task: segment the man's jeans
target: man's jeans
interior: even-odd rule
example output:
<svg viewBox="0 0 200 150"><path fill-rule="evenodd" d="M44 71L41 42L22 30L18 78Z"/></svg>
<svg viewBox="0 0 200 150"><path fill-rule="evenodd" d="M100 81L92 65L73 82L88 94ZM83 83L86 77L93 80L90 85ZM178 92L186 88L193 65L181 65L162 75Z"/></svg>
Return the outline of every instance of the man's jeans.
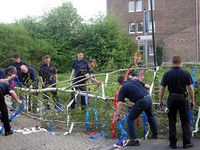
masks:
<svg viewBox="0 0 200 150"><path fill-rule="evenodd" d="M136 102L132 107L129 113L127 121L129 134L130 139L136 139L137 137L135 130L134 121L143 111L145 112L148 119L149 124L151 129L152 135L157 135L157 125L155 119L153 115L152 108L152 101L150 97L148 95L147 97L140 99L137 101Z"/></svg>

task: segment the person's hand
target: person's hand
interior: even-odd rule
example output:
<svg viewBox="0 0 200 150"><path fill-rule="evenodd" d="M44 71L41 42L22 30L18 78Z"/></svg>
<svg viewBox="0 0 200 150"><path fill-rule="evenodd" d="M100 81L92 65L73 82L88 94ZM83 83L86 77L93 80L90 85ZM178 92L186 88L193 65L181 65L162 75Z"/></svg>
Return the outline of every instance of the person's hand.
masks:
<svg viewBox="0 0 200 150"><path fill-rule="evenodd" d="M18 104L22 104L22 100L18 100L17 102Z"/></svg>
<svg viewBox="0 0 200 150"><path fill-rule="evenodd" d="M10 76L9 75L8 80L11 80L15 78L17 76L14 74Z"/></svg>
<svg viewBox="0 0 200 150"><path fill-rule="evenodd" d="M121 117L120 115L116 115L115 121L117 122L118 121L122 118Z"/></svg>
<svg viewBox="0 0 200 150"><path fill-rule="evenodd" d="M90 74L88 73L86 74L85 75L87 79L91 78Z"/></svg>
<svg viewBox="0 0 200 150"><path fill-rule="evenodd" d="M160 107L163 107L163 103L164 102L160 101Z"/></svg>
<svg viewBox="0 0 200 150"><path fill-rule="evenodd" d="M98 85L95 87L99 87L102 83L101 81L97 81L96 85Z"/></svg>
<svg viewBox="0 0 200 150"><path fill-rule="evenodd" d="M193 100L191 103L190 101L190 106L191 108L195 107L195 104Z"/></svg>

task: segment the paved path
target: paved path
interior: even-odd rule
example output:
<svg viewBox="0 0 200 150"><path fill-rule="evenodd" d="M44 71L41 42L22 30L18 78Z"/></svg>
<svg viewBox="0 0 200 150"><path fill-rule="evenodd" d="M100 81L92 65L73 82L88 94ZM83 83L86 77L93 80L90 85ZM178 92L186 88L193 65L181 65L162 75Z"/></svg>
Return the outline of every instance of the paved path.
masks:
<svg viewBox="0 0 200 150"><path fill-rule="evenodd" d="M167 140L165 139L160 139L152 140L148 139L150 140L145 140L141 141L141 145L139 146L132 146L120 148L114 148L113 146L114 142L108 143L106 143L108 144L100 147L93 148L93 150L118 150L116 149L121 150L171 150L171 148L167 145L169 144ZM189 149L193 150L200 150L200 140L198 139L193 139L192 141L194 145L195 146ZM182 147L182 143L179 141L177 144L177 149L180 150L178 149L183 149Z"/></svg>
<svg viewBox="0 0 200 150"><path fill-rule="evenodd" d="M57 135L53 135L49 132L37 132L39 133L34 133L23 135L25 134L19 133L15 133L12 135L8 136L4 136L4 134L0 134L0 150L55 150L111 150L113 149L113 145L117 141L112 139L107 139L103 137L98 137L97 139L93 140L88 138L88 135L86 135L82 133L74 133L64 136L63 134ZM141 145L136 147L125 147L119 149L121 150L170 150L170 148L168 147L168 143L169 144L167 139L157 139L155 140L145 140L141 141ZM12 124L13 127L18 129L23 127L27 127L40 126L39 122L33 119L31 119L25 116L20 116L13 121ZM194 146L191 150L200 150L200 139L193 139ZM180 140L179 139L178 145L178 149L182 149L182 144Z"/></svg>

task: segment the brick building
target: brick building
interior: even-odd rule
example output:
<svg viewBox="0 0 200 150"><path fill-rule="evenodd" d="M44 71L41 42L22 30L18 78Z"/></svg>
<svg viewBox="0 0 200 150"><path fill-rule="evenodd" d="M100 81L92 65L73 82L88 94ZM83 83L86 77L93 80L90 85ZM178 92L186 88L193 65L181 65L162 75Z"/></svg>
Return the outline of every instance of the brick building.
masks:
<svg viewBox="0 0 200 150"><path fill-rule="evenodd" d="M199 0L152 0L153 7L155 36L155 40L156 46L163 47L163 62L170 62L173 55L180 55L184 62L199 62L200 53L199 50L199 4ZM151 20L150 18L149 31L145 34L143 30L144 11L150 11L150 0L107 0L107 13L112 12L117 16L118 16L122 23L124 31L132 37L137 42L136 37L140 36L144 36L144 34L151 36L152 32ZM147 62L153 62L153 53L152 42L151 40L146 42L139 40L139 45L140 49L146 57Z"/></svg>

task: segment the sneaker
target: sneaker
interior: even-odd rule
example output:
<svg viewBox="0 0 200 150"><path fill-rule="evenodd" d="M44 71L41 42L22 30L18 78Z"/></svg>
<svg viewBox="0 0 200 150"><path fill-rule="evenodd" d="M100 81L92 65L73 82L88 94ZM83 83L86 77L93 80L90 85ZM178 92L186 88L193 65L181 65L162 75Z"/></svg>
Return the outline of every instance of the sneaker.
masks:
<svg viewBox="0 0 200 150"><path fill-rule="evenodd" d="M187 149L193 147L193 144L191 143L187 144L185 144L183 145L183 149Z"/></svg>
<svg viewBox="0 0 200 150"><path fill-rule="evenodd" d="M13 133L12 129L10 132L5 132L5 136L9 136L9 135L13 134Z"/></svg>
<svg viewBox="0 0 200 150"><path fill-rule="evenodd" d="M140 144L139 140L137 139L131 139L128 141L127 142L124 146L139 146Z"/></svg>

